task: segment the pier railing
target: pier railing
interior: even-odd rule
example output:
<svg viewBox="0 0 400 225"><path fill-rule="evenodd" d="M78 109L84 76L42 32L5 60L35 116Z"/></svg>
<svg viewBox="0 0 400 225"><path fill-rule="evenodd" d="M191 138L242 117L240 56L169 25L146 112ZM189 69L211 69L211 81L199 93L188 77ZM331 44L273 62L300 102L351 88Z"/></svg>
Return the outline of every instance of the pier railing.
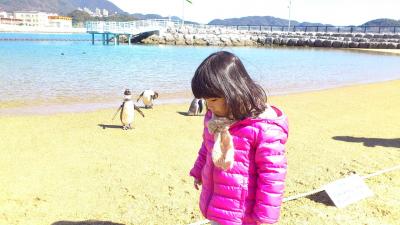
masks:
<svg viewBox="0 0 400 225"><path fill-rule="evenodd" d="M400 33L400 26L291 26L289 29L288 26L264 25L236 25L232 26L222 25L215 25L193 24L185 23L184 28L211 29L218 28L228 30L252 31L271 32L300 32L341 33L393 33L395 34ZM125 22L99 21L90 21L86 22L86 28L88 33L103 33L126 34L136 34L153 30L162 30L169 27L182 28L182 21L162 19L153 19L151 20L140 20Z"/></svg>
<svg viewBox="0 0 400 225"><path fill-rule="evenodd" d="M400 26L298 26L294 26L293 29L294 32L298 31L311 32L327 32L346 33L400 33Z"/></svg>
<svg viewBox="0 0 400 225"><path fill-rule="evenodd" d="M86 22L85 26L88 33L103 33L124 34L137 34L149 31L164 29L169 26L175 26L177 22L168 20L138 20L134 21L125 22L103 21L90 21Z"/></svg>
<svg viewBox="0 0 400 225"><path fill-rule="evenodd" d="M288 30L288 26L266 25L235 25L231 26L223 25L203 25L185 24L185 26L196 28L205 28L203 29L212 28L218 28L235 30L250 31L276 32L303 32L308 33L306 32L337 33L400 33L400 26L292 26Z"/></svg>
<svg viewBox="0 0 400 225"><path fill-rule="evenodd" d="M338 33L400 33L400 26L291 26L289 32L322 32L329 33L327 32ZM236 30L253 30L268 31L272 32L276 31L287 32L289 27L285 26L260 26L248 25L246 26L236 26Z"/></svg>

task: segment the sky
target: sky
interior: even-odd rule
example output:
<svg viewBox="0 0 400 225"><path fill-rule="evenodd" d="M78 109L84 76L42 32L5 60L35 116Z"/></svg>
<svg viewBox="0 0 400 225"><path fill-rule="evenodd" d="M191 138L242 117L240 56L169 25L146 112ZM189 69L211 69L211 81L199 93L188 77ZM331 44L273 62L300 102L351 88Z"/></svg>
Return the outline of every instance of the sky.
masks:
<svg viewBox="0 0 400 225"><path fill-rule="evenodd" d="M157 14L164 16L177 16L186 20L192 21L205 24L214 19L218 19L235 18L249 16L271 16L285 19L289 19L289 0L192 0L192 5L184 0L109 0L128 13ZM299 22L317 22L339 26L352 25L360 25L371 20L381 18L387 18L400 20L400 0L291 0L290 15L291 20L295 20Z"/></svg>

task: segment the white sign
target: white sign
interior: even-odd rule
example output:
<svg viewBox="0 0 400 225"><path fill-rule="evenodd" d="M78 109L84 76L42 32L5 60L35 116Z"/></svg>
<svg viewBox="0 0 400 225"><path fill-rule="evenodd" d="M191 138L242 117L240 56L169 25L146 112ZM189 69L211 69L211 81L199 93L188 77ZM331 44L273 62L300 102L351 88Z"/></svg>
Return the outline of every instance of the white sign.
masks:
<svg viewBox="0 0 400 225"><path fill-rule="evenodd" d="M324 186L324 189L335 205L336 207L341 208L365 198L373 195L373 193L364 182L360 176L355 174L345 178L335 181Z"/></svg>

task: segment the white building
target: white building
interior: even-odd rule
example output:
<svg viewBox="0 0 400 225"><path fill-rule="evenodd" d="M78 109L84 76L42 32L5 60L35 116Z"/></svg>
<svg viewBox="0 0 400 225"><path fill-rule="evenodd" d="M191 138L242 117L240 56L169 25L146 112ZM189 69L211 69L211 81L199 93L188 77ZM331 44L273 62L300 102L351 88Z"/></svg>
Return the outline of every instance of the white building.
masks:
<svg viewBox="0 0 400 225"><path fill-rule="evenodd" d="M95 11L95 16L100 17L102 17L101 10L98 8L96 8Z"/></svg>
<svg viewBox="0 0 400 225"><path fill-rule="evenodd" d="M91 16L102 17L108 17L109 15L109 11L105 9L103 9L95 8L95 12L91 11L92 10L86 7L85 6L82 10L82 8L78 7L77 10L82 11L87 13Z"/></svg>
<svg viewBox="0 0 400 225"><path fill-rule="evenodd" d="M8 18L8 16L7 12L3 11L0 11L0 18Z"/></svg>
<svg viewBox="0 0 400 225"><path fill-rule="evenodd" d="M0 11L0 18L5 18L14 19L14 17L13 13L8 12L4 11Z"/></svg>
<svg viewBox="0 0 400 225"><path fill-rule="evenodd" d="M17 19L6 17L1 17L0 15L0 25L4 24L9 25L23 25L22 22L22 20L21 19Z"/></svg>
<svg viewBox="0 0 400 225"><path fill-rule="evenodd" d="M90 16L94 16L94 13L88 8L84 7L83 11L88 13Z"/></svg>
<svg viewBox="0 0 400 225"><path fill-rule="evenodd" d="M49 25L49 16L57 16L57 14L53 13L48 13L36 11L15 11L14 14L14 18L17 19L21 19L23 24L23 25L28 26L41 27L45 27Z"/></svg>
<svg viewBox="0 0 400 225"><path fill-rule="evenodd" d="M39 27L43 27L64 28L72 28L72 19L71 17L59 16L55 13L49 13L34 11L15 11L14 14L14 18L20 20L22 20L22 25L26 26Z"/></svg>
<svg viewBox="0 0 400 225"><path fill-rule="evenodd" d="M20 19L15 19L12 13L9 13L5 11L0 11L0 26L1 24L14 25L22 25L22 20Z"/></svg>
<svg viewBox="0 0 400 225"><path fill-rule="evenodd" d="M72 27L72 17L59 16L55 13L49 13L34 11L17 11L10 13L0 11L0 32L55 32L82 33L86 32L86 28L76 28Z"/></svg>
<svg viewBox="0 0 400 225"><path fill-rule="evenodd" d="M104 17L108 17L109 13L108 10L104 9L103 8L103 12L102 12Z"/></svg>
<svg viewBox="0 0 400 225"><path fill-rule="evenodd" d="M58 16L50 16L48 17L49 21L49 27L64 28L72 28L72 17Z"/></svg>

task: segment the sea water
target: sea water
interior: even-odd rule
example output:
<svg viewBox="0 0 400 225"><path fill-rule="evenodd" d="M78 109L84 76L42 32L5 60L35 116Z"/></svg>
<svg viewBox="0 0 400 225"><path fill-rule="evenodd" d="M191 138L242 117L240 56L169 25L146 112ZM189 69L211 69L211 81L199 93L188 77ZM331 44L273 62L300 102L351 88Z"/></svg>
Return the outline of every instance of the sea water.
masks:
<svg viewBox="0 0 400 225"><path fill-rule="evenodd" d="M2 33L0 38L0 62L0 102L27 101L44 101L50 103L57 99L67 99L79 102L79 104L108 103L114 99L118 102L122 97L123 91L128 87L136 96L146 89L152 89L158 91L161 96L172 96L166 102L178 99L187 100L181 93L190 93L191 87L191 79L196 69L203 59L215 51L226 50L234 53L242 60L252 78L264 87L270 95L316 90L362 83L367 83L400 79L400 60L399 56L343 50L319 48L213 47L150 45L103 45L99 40L92 46L90 34L8 34Z"/></svg>

